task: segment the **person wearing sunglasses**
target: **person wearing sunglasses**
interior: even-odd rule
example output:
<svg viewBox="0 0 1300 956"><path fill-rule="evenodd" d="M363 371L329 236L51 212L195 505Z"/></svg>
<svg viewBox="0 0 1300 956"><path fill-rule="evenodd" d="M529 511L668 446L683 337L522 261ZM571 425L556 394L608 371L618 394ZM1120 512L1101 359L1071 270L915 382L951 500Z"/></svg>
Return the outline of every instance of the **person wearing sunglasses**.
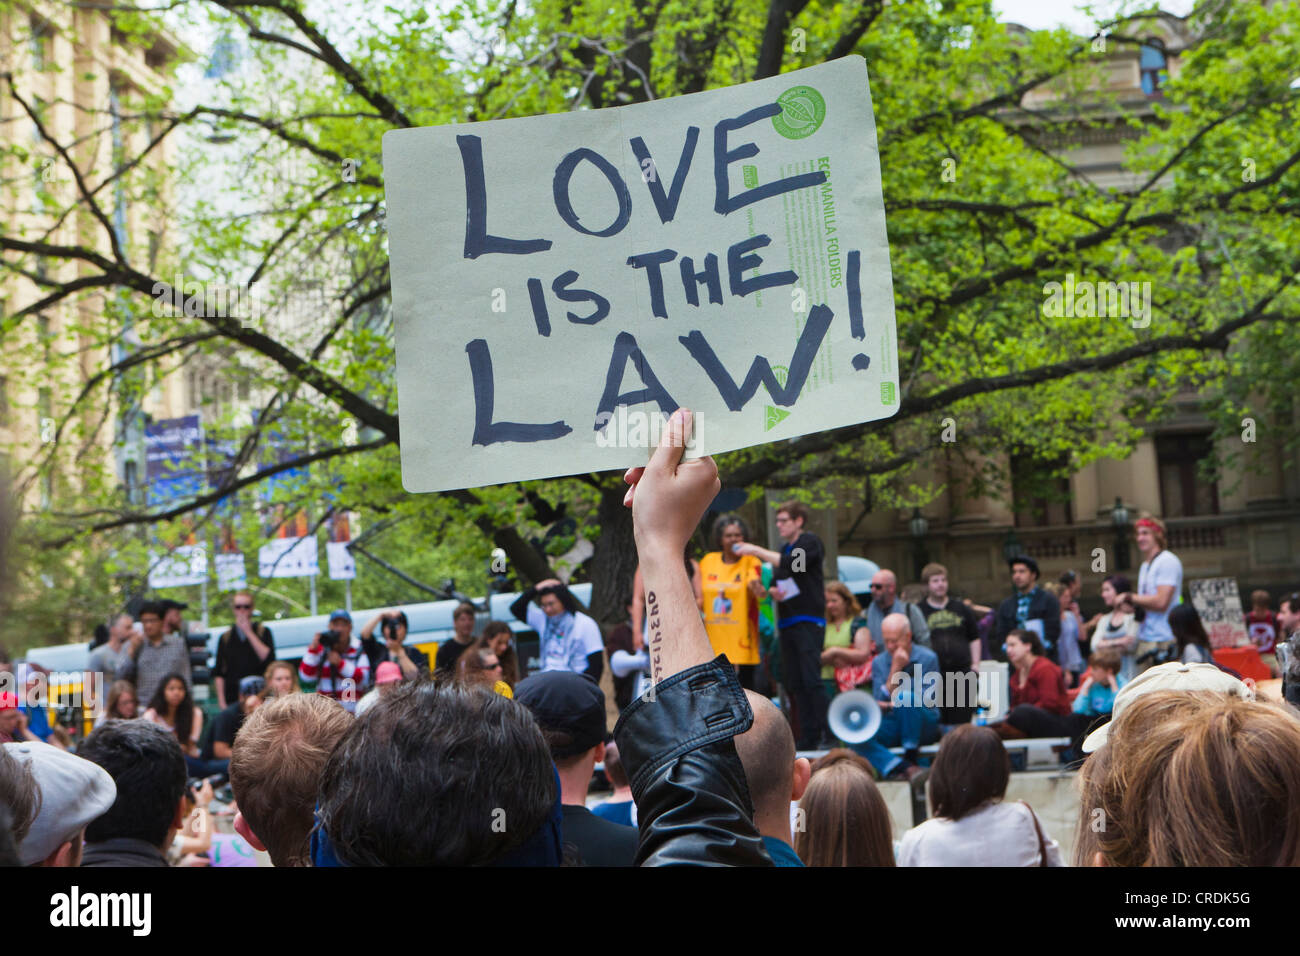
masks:
<svg viewBox="0 0 1300 956"><path fill-rule="evenodd" d="M226 691L229 687L232 703L242 678L263 675L269 663L275 660L275 646L271 630L260 623L253 622L254 603L252 595L246 591L239 591L233 597L234 625L222 635L219 642L213 672L213 682L218 706L223 709L228 705Z"/></svg>

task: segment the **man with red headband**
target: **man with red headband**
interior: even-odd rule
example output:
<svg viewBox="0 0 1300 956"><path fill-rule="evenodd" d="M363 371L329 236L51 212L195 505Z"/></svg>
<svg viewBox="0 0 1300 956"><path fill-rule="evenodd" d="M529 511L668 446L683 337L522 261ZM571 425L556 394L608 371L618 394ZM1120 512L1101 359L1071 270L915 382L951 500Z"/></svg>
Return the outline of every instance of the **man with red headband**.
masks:
<svg viewBox="0 0 1300 956"><path fill-rule="evenodd" d="M1117 604L1128 603L1146 612L1141 624L1137 649L1138 672L1166 660L1175 647L1174 636L1168 622L1168 612L1181 602L1182 566L1176 555L1166 549L1166 533L1164 524L1155 518L1143 517L1136 522L1137 547L1144 559L1140 569L1137 593L1126 593L1119 596Z"/></svg>

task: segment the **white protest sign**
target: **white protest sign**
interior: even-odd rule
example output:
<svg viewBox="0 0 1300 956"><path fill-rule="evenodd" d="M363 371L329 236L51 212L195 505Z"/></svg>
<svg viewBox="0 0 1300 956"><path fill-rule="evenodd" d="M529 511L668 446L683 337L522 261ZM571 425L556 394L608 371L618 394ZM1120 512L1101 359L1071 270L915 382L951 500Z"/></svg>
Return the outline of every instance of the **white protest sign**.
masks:
<svg viewBox="0 0 1300 956"><path fill-rule="evenodd" d="M309 576L319 574L317 541L314 535L273 539L259 548L259 576L265 578L285 578Z"/></svg>
<svg viewBox="0 0 1300 956"><path fill-rule="evenodd" d="M737 87L617 108L390 132L384 136L386 202L395 320L403 482L409 491L432 491L627 467L644 462L665 417L681 404L697 413L691 454L710 454L890 416L899 406L895 321L876 138L865 61L856 56Z"/></svg>
<svg viewBox="0 0 1300 956"><path fill-rule="evenodd" d="M203 584L207 577L207 567L206 550L202 545L176 547L171 553L161 556L150 550L149 557L150 569L148 579L150 587L157 589Z"/></svg>
<svg viewBox="0 0 1300 956"><path fill-rule="evenodd" d="M326 543L328 569L330 578L336 580L350 580L356 577L355 561L348 549L349 542L343 541L331 541Z"/></svg>
<svg viewBox="0 0 1300 956"><path fill-rule="evenodd" d="M215 557L215 565L219 591L232 591L247 588L247 581L244 555L238 551L233 553L218 553Z"/></svg>
<svg viewBox="0 0 1300 956"><path fill-rule="evenodd" d="M1245 624L1245 613L1241 603L1236 579L1227 577L1188 580L1188 589L1191 600L1200 617L1213 648L1242 646L1251 642Z"/></svg>

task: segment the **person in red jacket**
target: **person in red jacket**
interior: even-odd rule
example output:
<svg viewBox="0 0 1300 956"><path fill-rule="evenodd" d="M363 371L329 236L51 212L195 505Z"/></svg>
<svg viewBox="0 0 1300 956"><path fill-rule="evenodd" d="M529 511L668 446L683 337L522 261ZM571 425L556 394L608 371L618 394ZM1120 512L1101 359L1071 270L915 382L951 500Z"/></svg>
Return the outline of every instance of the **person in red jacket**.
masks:
<svg viewBox="0 0 1300 956"><path fill-rule="evenodd" d="M1009 683L1011 710L1003 723L994 727L1004 739L1039 737L1071 736L1073 732L1070 705L1061 668L1046 657L1041 640L1033 631L1017 629L1008 633L1005 646L1007 657L1012 667Z"/></svg>

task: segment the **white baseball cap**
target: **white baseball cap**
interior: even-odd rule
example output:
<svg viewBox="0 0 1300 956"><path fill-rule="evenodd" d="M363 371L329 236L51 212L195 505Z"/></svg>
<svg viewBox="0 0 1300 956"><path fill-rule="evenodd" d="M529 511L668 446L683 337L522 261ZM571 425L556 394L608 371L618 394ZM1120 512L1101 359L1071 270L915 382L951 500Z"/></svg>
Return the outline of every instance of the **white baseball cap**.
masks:
<svg viewBox="0 0 1300 956"><path fill-rule="evenodd" d="M1184 692L1207 691L1234 695L1249 700L1255 699L1254 689L1212 663L1183 663L1174 661L1153 667L1139 675L1119 690L1114 701L1111 720L1087 736L1082 746L1084 753L1092 753L1107 742L1110 728L1127 706L1140 696L1154 691L1179 691Z"/></svg>
<svg viewBox="0 0 1300 956"><path fill-rule="evenodd" d="M110 774L97 764L56 747L38 742L25 741L4 744L7 753L21 763L30 765L34 779L40 791L40 809L18 849L24 867L46 860L63 843L77 836L84 827L110 809L116 800L116 786Z"/></svg>

